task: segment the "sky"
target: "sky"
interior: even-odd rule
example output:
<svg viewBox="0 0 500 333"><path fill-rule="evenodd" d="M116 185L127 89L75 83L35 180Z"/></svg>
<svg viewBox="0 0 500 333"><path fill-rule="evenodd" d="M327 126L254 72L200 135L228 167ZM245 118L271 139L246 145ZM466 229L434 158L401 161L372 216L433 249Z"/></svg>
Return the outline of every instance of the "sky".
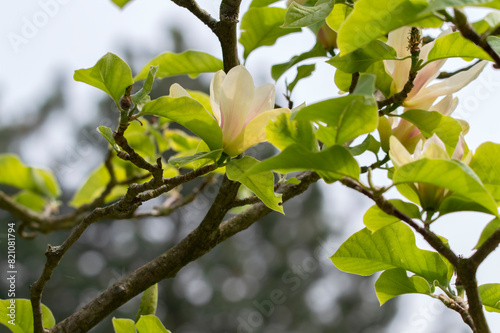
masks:
<svg viewBox="0 0 500 333"><path fill-rule="evenodd" d="M97 89L72 80L74 70L92 67L107 51L120 55L124 47L139 48L154 56L162 52L157 46L173 47L166 31L168 26L182 26L190 32L185 34L186 43L196 49L220 57L218 41L208 28L198 21L187 11L166 0L135 0L121 10L108 0L24 0L4 2L0 19L0 124L9 124L21 122L38 108L37 102L55 86L58 75L65 82L64 89L70 97L69 102L70 114L59 115L54 121L59 125L55 129L47 129L45 134L51 144L33 139L23 146L22 156L25 162L36 165L49 165L54 151L74 148L79 143L60 139L69 136L71 130L64 127L69 117L85 123L95 117L95 102L104 95ZM499 90L500 76L489 64L479 79L456 94L461 101L455 115L470 122L470 131L466 137L469 146L473 151L484 141L500 142L498 131L500 114L494 100ZM310 49L314 43L313 35L309 33L291 35L282 39L273 47L265 47L252 53L245 64L253 75L257 84L273 82L267 69L272 64L284 62L294 55ZM460 322L459 316L423 296L402 296L400 306L407 308L408 316L401 315L393 328L406 333L428 332L427 327L440 320L439 314L449 312L448 317ZM457 252L469 256L482 228L488 220L481 214L465 213L459 218L453 214L436 225L436 232L446 235ZM297 85L293 97L298 104L305 100L310 104L327 98L338 91L333 82L334 68L323 63L318 65L314 77L304 80ZM360 206L368 207L372 204L339 184L325 188L328 200L345 201L345 211L331 213L350 215L352 232L362 228L362 216L352 215L352 211L361 211ZM481 283L499 282L500 270L500 254L495 252L479 270L478 277ZM218 0L201 0L199 4L216 18L218 15ZM282 96L284 80L277 81L277 103L284 103ZM492 327L500 327L499 315L486 313ZM138 59L144 62L131 64L133 74L137 73L149 59ZM471 17L479 18L484 12L476 10L468 12ZM101 156L90 156L97 164ZM242 9L248 7L249 1L243 1ZM426 246L417 236L419 246ZM293 80L293 69L287 76ZM455 65L461 63L456 60L448 63ZM209 81L211 76L206 74L203 78ZM77 183L67 183L72 187Z"/></svg>

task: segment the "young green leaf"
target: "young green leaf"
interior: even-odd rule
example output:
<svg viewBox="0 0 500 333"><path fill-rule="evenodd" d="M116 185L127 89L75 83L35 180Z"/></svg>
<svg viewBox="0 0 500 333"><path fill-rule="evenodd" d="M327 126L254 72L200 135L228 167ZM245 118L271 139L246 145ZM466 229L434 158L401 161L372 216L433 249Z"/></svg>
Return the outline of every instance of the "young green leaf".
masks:
<svg viewBox="0 0 500 333"><path fill-rule="evenodd" d="M174 158L170 158L168 162L172 165L177 168L181 168L190 163L196 161L205 160L209 160L216 163L221 156L223 151L222 149L217 149L219 150L215 150L208 152L200 152L190 156L185 156Z"/></svg>
<svg viewBox="0 0 500 333"><path fill-rule="evenodd" d="M136 326L139 333L149 333L153 332L158 333L171 333L170 331L165 328L158 317L151 315L147 315L140 318L136 325Z"/></svg>
<svg viewBox="0 0 500 333"><path fill-rule="evenodd" d="M420 249L416 246L414 234L410 227L402 222L398 222L387 226L373 233L366 228L356 233L343 243L336 253L330 258L335 266L340 270L346 272L361 275L370 275L378 271L396 268L400 268L414 273L424 278L432 285L436 280L443 285L448 285L448 281L447 277L448 269L445 263L438 253Z"/></svg>
<svg viewBox="0 0 500 333"><path fill-rule="evenodd" d="M137 332L134 321L130 319L120 318L116 318L112 317L112 322L114 330L115 333L135 333Z"/></svg>
<svg viewBox="0 0 500 333"><path fill-rule="evenodd" d="M380 148L380 142L379 142L370 134L368 134L361 144L358 145L353 147L349 147L350 152L353 156L357 156L362 154L367 151L371 151L375 154L377 154Z"/></svg>
<svg viewBox="0 0 500 333"><path fill-rule="evenodd" d="M141 70L134 79L136 81L145 79L148 76L151 66L159 66L159 70L155 76L160 79L171 76L178 75L188 75L192 78L197 77L200 73L213 72L223 69L223 64L221 60L209 54L203 52L189 50L179 54L168 52L163 53L153 59L145 66Z"/></svg>
<svg viewBox="0 0 500 333"><path fill-rule="evenodd" d="M30 167L23 164L19 157L13 154L0 154L0 183L12 186L21 189L28 190L43 196L51 198L57 198L60 194L60 189L56 179L51 171Z"/></svg>
<svg viewBox="0 0 500 333"><path fill-rule="evenodd" d="M479 286L478 288L481 299L486 311L491 312L500 312L500 283L491 283L489 284L484 284Z"/></svg>
<svg viewBox="0 0 500 333"><path fill-rule="evenodd" d="M283 208L281 205L282 201L281 194L275 194L274 189L274 178L273 174L270 170L249 174L247 171L253 168L254 166L259 164L259 161L249 156L246 156L241 159L232 159L226 166L227 177L231 180L240 182L254 193L269 208L284 214Z"/></svg>
<svg viewBox="0 0 500 333"><path fill-rule="evenodd" d="M309 121L303 120L290 120L291 114L286 113L278 116L277 120L269 123L266 129L266 136L267 140L279 149L283 150L287 147L293 144L298 144L302 145L307 149L311 151L318 151L318 144L315 136L314 135L314 127Z"/></svg>
<svg viewBox="0 0 500 333"><path fill-rule="evenodd" d="M378 299L381 305L392 298L403 294L416 293L431 295L431 289L428 281L421 277L416 275L409 277L404 269L400 268L386 270L386 271L382 273L375 283L375 288Z"/></svg>
<svg viewBox="0 0 500 333"><path fill-rule="evenodd" d="M482 49L469 40L463 37L460 32L456 32L447 34L435 40L435 43L428 55L427 61L432 61L445 58L459 57L466 58L475 58L488 60L492 61L491 57Z"/></svg>
<svg viewBox="0 0 500 333"><path fill-rule="evenodd" d="M109 128L105 126L99 126L96 130L108 141L114 150L118 152L120 150L114 139L113 135L113 131Z"/></svg>
<svg viewBox="0 0 500 333"><path fill-rule="evenodd" d="M315 64L311 64L309 65L304 65L297 67L297 74L295 78L287 87L288 91L291 93L298 82L302 79L306 77L308 77L314 72L315 68Z"/></svg>
<svg viewBox="0 0 500 333"><path fill-rule="evenodd" d="M34 211L42 213L49 202L46 198L29 190L23 190L18 193L12 197L13 200L21 204Z"/></svg>
<svg viewBox="0 0 500 333"><path fill-rule="evenodd" d="M479 177L484 185L484 186L495 199L498 202L500 202L500 144L489 142L485 142L478 147L470 163L470 166Z"/></svg>
<svg viewBox="0 0 500 333"><path fill-rule="evenodd" d="M339 145L335 145L319 152L313 152L306 148L300 144L292 144L276 156L263 161L251 169L246 172L250 175L256 173L272 170L283 173L311 170L320 172L326 182L332 182L347 177L358 179L360 172L358 164L347 148Z"/></svg>
<svg viewBox="0 0 500 333"><path fill-rule="evenodd" d="M363 221L365 225L370 231L375 232L389 225L400 221L400 219L394 216L388 214L383 211L376 205L374 205L367 210L363 217ZM418 206L414 205L414 204L397 199L392 199L388 201L400 211L411 218L421 218L421 215Z"/></svg>
<svg viewBox="0 0 500 333"><path fill-rule="evenodd" d="M142 316L149 315L155 315L158 301L158 284L154 284L154 285L145 290L142 296L138 311L136 315L135 322L137 322Z"/></svg>
<svg viewBox="0 0 500 333"><path fill-rule="evenodd" d="M27 299L13 299L0 300L0 324L4 325L14 333L34 333L33 314L31 301ZM41 309L42 307L43 324L44 328L52 328L55 324L55 319L50 309L42 303ZM14 317L12 317L11 309L14 308ZM13 321L14 325L11 325ZM8 322L14 320L10 323Z"/></svg>
<svg viewBox="0 0 500 333"><path fill-rule="evenodd" d="M242 32L239 41L244 47L244 58L246 59L252 51L262 46L274 44L278 38L288 34L301 31L301 29L284 29L280 27L284 21L286 9L273 7L252 7L244 14L241 23L241 28Z"/></svg>
<svg viewBox="0 0 500 333"><path fill-rule="evenodd" d="M346 55L399 27L418 23L418 26L425 27L439 27L443 23L438 19L432 16L432 12L425 15L420 14L427 6L427 1L399 0L360 0L355 3L353 12L346 19L339 29L337 41L342 54Z"/></svg>
<svg viewBox="0 0 500 333"><path fill-rule="evenodd" d="M311 7L302 5L296 2L292 2L288 8L286 12L285 19L282 28L297 28L306 27L319 22L325 20L328 15L332 12L334 5L334 0L330 0L328 1L319 1L316 5Z"/></svg>
<svg viewBox="0 0 500 333"><path fill-rule="evenodd" d="M345 55L339 54L326 62L346 73L365 72L371 65L379 61L386 60L392 60L397 59L397 55L396 50L383 42L378 40L375 40L362 47L352 52Z"/></svg>
<svg viewBox="0 0 500 333"><path fill-rule="evenodd" d="M334 80L336 85L339 90L344 92L348 92L351 86L352 80L352 74L344 72L339 69L335 70L335 75Z"/></svg>
<svg viewBox="0 0 500 333"><path fill-rule="evenodd" d="M332 99L306 106L297 113L294 119L324 122L328 125L335 143L342 144L363 134L372 132L377 128L378 122L378 111L377 104L373 95L365 95L364 89L361 94L350 94L352 95ZM369 74L362 74L357 82L360 87L366 86L369 87L373 85L374 76Z"/></svg>
<svg viewBox="0 0 500 333"><path fill-rule="evenodd" d="M325 20L328 26L335 31L339 30L341 25L349 15L352 11L352 7L345 4L339 3L336 2L334 8L326 18Z"/></svg>
<svg viewBox="0 0 500 333"><path fill-rule="evenodd" d="M113 2L114 3L121 8L122 8L132 0L112 0Z"/></svg>
<svg viewBox="0 0 500 333"><path fill-rule="evenodd" d="M290 61L272 66L271 71L271 75L273 79L277 81L285 72L295 65L304 60L317 57L324 57L327 55L325 50L320 42L317 42L312 49L304 53L295 56L290 59Z"/></svg>
<svg viewBox="0 0 500 333"><path fill-rule="evenodd" d="M429 0L429 6L422 13L428 13L436 11L450 7L476 6L481 6L490 7L490 3L492 8L498 8L499 4L495 1L489 0Z"/></svg>
<svg viewBox="0 0 500 333"><path fill-rule="evenodd" d="M496 230L500 229L500 219L496 217L486 225L481 234L477 244L475 245L474 249L478 249Z"/></svg>
<svg viewBox="0 0 500 333"><path fill-rule="evenodd" d="M74 80L86 83L104 91L118 104L120 99L124 94L126 88L134 83L130 68L126 62L116 55L111 53L108 53L98 61L95 66L87 69L76 70L74 74Z"/></svg>
<svg viewBox="0 0 500 333"><path fill-rule="evenodd" d="M139 91L131 96L132 102L136 105L138 110L141 111L144 104L150 101L149 95L152 89L153 83L157 73L159 66L150 66L150 68L147 76L143 86Z"/></svg>
<svg viewBox="0 0 500 333"><path fill-rule="evenodd" d="M163 96L146 104L137 116L148 115L153 115L168 118L182 125L197 135L207 143L211 150L222 148L222 132L215 118L196 100L190 97L184 97L174 98L167 96Z"/></svg>
<svg viewBox="0 0 500 333"><path fill-rule="evenodd" d="M255 7L266 7L278 1L279 0L253 0L250 5L250 8Z"/></svg>
<svg viewBox="0 0 500 333"><path fill-rule="evenodd" d="M495 201L488 191L484 187L480 180L469 167L458 161L452 160L428 159L424 158L404 165L396 169L393 178L394 184L409 183L423 183L430 184L448 189L486 208L490 214L498 216L497 206Z"/></svg>

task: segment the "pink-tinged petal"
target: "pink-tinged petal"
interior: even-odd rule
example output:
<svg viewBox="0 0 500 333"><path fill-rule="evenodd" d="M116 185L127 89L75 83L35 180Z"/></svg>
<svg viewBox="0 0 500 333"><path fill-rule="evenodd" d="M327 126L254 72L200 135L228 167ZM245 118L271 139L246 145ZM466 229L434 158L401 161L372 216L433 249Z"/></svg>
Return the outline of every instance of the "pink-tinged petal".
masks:
<svg viewBox="0 0 500 333"><path fill-rule="evenodd" d="M210 86L210 102L213 114L220 126L222 121L221 114L220 104L221 92L222 84L226 76L225 72L223 70L219 70L212 79Z"/></svg>
<svg viewBox="0 0 500 333"><path fill-rule="evenodd" d="M461 161L463 159L465 151L465 142L463 134L460 134L459 139L451 158L454 159Z"/></svg>
<svg viewBox="0 0 500 333"><path fill-rule="evenodd" d="M430 111L436 111L446 116L450 116L455 109L458 103L458 98L453 98L453 96L451 95L446 95L441 101L434 105L430 108Z"/></svg>
<svg viewBox="0 0 500 333"><path fill-rule="evenodd" d="M385 60L384 62L387 70L394 80L391 87L391 94L401 91L407 81L411 66L411 59L407 59L405 60ZM395 49L399 58L403 58L409 56L410 52L408 49L408 37L412 27L402 27L389 33L387 44Z"/></svg>
<svg viewBox="0 0 500 333"><path fill-rule="evenodd" d="M234 140L227 142L224 146L224 151L230 156L236 156L253 146L259 143L266 141L266 128L270 121L275 121L278 116L283 113L288 113L291 111L287 108L281 108L279 109L273 109L262 113L253 118Z"/></svg>
<svg viewBox="0 0 500 333"><path fill-rule="evenodd" d="M266 111L274 109L275 105L275 86L272 84L265 84L256 88L254 97L250 111L247 115L245 121L245 125L258 115Z"/></svg>
<svg viewBox="0 0 500 333"><path fill-rule="evenodd" d="M450 159L450 158L446 150L446 147L443 141L435 134L430 138L426 141L423 147L423 151L421 156L422 158L439 159Z"/></svg>
<svg viewBox="0 0 500 333"><path fill-rule="evenodd" d="M478 77L485 66L487 62L482 60L481 62L466 71L456 74L451 77L431 86L429 86L421 90L419 94L410 100L405 101L405 106L409 107L411 106L415 107L418 105L432 105L433 103L439 96L448 95L456 92Z"/></svg>
<svg viewBox="0 0 500 333"><path fill-rule="evenodd" d="M253 80L250 74L243 66L239 65L231 69L222 83L220 103L221 115L221 127L223 132L223 136L226 140L231 141L243 130L245 119L251 108L254 96L254 91L255 89Z"/></svg>
<svg viewBox="0 0 500 333"><path fill-rule="evenodd" d="M410 163L414 161L413 157L411 155L395 136L391 136L390 139L390 149L389 154L392 161L395 167L398 168L403 165Z"/></svg>
<svg viewBox="0 0 500 333"><path fill-rule="evenodd" d="M191 97L190 95L183 87L176 83L175 83L171 85L169 92L169 96L172 97L176 98L183 97Z"/></svg>
<svg viewBox="0 0 500 333"><path fill-rule="evenodd" d="M438 60L432 62L424 67L423 69L419 71L414 81L414 87L408 95L407 100L408 101L410 100L420 92L422 88L426 87L430 83L435 79L436 79L439 74L439 69L443 66L447 59L442 59Z"/></svg>

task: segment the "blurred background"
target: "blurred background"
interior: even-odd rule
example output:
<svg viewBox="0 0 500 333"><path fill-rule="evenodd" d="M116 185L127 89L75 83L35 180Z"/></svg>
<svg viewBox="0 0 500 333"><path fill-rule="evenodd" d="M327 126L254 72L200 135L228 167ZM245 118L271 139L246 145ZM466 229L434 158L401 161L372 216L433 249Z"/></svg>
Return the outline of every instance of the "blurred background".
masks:
<svg viewBox="0 0 500 333"><path fill-rule="evenodd" d="M286 216L273 213L181 270L176 278L161 282L158 315L168 329L175 333L228 332L353 332L373 333L390 332L469 332L458 315L434 300L424 296L406 295L379 306L373 285L377 276L361 277L339 272L328 258L350 234L362 228L362 216L371 203L360 195L338 185L318 183L301 196L285 204ZM193 48L221 57L218 41L208 28L194 18L188 11L165 0L134 0L122 10L108 0L88 0L84 2L67 0L27 0L3 4L0 23L0 153L18 153L26 164L53 169L63 190L62 209L88 175L105 158L107 143L94 129L104 124L113 128L118 116L113 103L102 91L72 80L74 70L92 67L106 52L113 52L128 62L135 74L152 58L165 51L178 52ZM197 226L217 192L218 182L206 189L195 201L166 218L131 220L103 221L91 226L63 259L44 292L43 301L60 321L88 302L101 291L131 271L164 252ZM500 82L500 78L489 65L480 78L457 94L462 102L455 114L471 123L471 130L466 139L472 150L485 140L499 142L497 131L499 116L493 101ZM315 42L315 36L308 31L283 37L274 47L264 47L252 53L245 64L258 84L271 82L270 66L310 49ZM45 262L44 252L48 244L61 244L68 232L57 232L17 242L18 297L29 298L29 285L38 278ZM469 255L487 218L479 214L453 215L436 226L436 231L448 238L458 253ZM331 97L338 92L333 80L334 68L320 60L313 76L300 82L292 97L297 105L305 101L311 103ZM207 91L212 75L201 75L197 80L178 77L155 82L152 98L167 94L171 84L177 82L187 88ZM134 318L139 301L138 296L116 311L91 332L111 332L111 316ZM478 275L480 283L498 282L500 256L496 253L481 267ZM253 148L249 154L263 158L274 153L272 147L264 144ZM202 0L199 5L218 18L218 1ZM285 83L282 77L277 83L277 103L284 105ZM0 226L14 220L9 214L0 210ZM493 313L487 315L493 331L500 323ZM6 249L6 227L0 230L1 249ZM6 274L6 257L0 255L2 277ZM468 11L471 17L483 17L484 11ZM450 61L449 69L462 65L457 61ZM288 82L296 75L293 68L288 74ZM421 239L417 239L420 248L429 248ZM250 1L243 1L242 12L248 7ZM0 284L4 290L6 280L2 278Z"/></svg>

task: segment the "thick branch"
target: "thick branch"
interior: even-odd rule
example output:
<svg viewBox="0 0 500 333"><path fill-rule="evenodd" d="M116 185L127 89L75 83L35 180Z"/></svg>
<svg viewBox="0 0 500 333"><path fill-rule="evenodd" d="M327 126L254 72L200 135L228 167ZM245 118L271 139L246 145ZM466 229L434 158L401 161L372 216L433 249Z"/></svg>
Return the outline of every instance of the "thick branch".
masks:
<svg viewBox="0 0 500 333"><path fill-rule="evenodd" d="M231 202L236 194L239 184L229 181L226 177L214 203L199 226L178 244L157 258L138 269L104 291L87 305L52 328L49 332L71 332L75 333L87 331L105 318L109 313L152 285L166 278L174 277L181 268L205 254L219 243L238 232L245 229L271 211L261 203L256 204L243 213L232 218L221 224L219 223L225 215ZM302 180L301 184L295 185L288 184L281 189L285 201L305 191L309 185L319 179L317 174L310 172L305 172L298 178Z"/></svg>
<svg viewBox="0 0 500 333"><path fill-rule="evenodd" d="M379 110L380 109L386 106L396 103L401 103L405 100L412 89L413 89L414 85L413 83L417 74L417 72L415 71L411 71L408 80L403 88L403 90L393 95L387 99L382 101L377 102L378 106Z"/></svg>
<svg viewBox="0 0 500 333"><path fill-rule="evenodd" d="M445 306L457 312L461 315L462 319L472 330L474 332L476 331L474 323L467 309L466 304L464 304L462 300L462 302L458 302L455 300L451 298L441 294L436 296L436 298L440 300Z"/></svg>
<svg viewBox="0 0 500 333"><path fill-rule="evenodd" d="M217 23L216 19L215 19L207 12L201 8L199 6L196 1L192 0L172 0L172 2L173 2L179 6L187 9L193 14L202 22L206 25L212 30L214 30Z"/></svg>
<svg viewBox="0 0 500 333"><path fill-rule="evenodd" d="M500 68L500 56L490 45L487 40L481 37L474 29L467 20L466 16L461 9L454 8L454 13L455 17L453 22L462 35L464 37L468 39L478 46L482 48L493 60L498 68Z"/></svg>
<svg viewBox="0 0 500 333"><path fill-rule="evenodd" d="M224 69L226 73L232 68L238 65L239 63L237 47L237 27L239 12L239 8L242 0L222 0L220 8L220 20L217 24L216 28L213 30L220 42L223 55Z"/></svg>

